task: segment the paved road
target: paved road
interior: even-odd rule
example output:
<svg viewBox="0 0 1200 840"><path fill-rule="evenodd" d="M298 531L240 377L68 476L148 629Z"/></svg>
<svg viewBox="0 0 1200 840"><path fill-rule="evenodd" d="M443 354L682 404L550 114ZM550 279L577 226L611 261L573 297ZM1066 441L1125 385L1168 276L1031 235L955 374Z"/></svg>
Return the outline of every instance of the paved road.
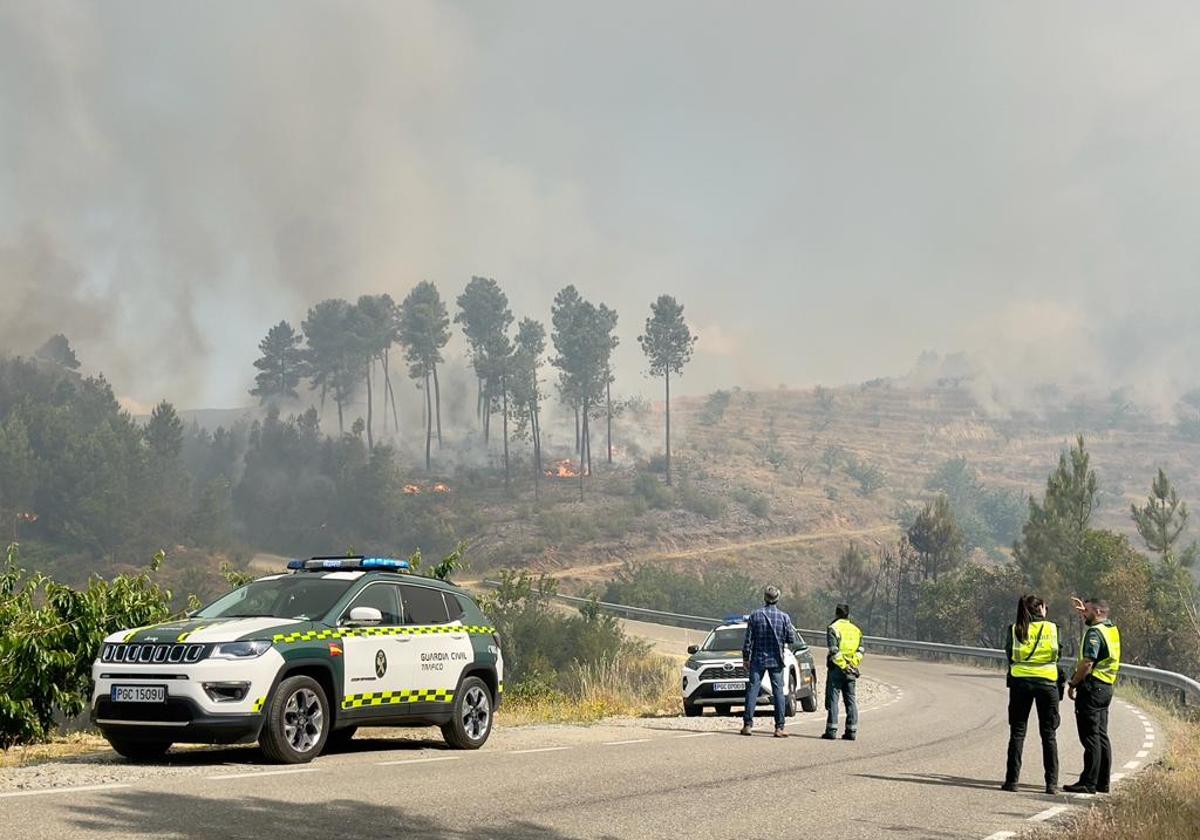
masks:
<svg viewBox="0 0 1200 840"><path fill-rule="evenodd" d="M759 738L738 737L733 719L636 720L589 727L538 726L498 730L485 749L471 754L444 750L431 730L427 738L355 740L354 749L291 771L260 765L257 750L243 749L180 754L165 767L142 768L111 764L101 789L13 790L13 776L0 781L0 816L3 836L24 838L127 837L406 837L461 838L658 837L683 833L704 837L818 836L824 838L1001 838L1021 829L1031 817L1052 818L1073 800L1046 796L1033 783L1016 795L996 790L1003 769L1005 689L1000 675L963 666L871 656L867 672L881 684L863 715L860 741L821 742L822 716L802 714L790 724L792 739L773 740L763 719ZM1111 725L1117 766L1154 759L1153 723L1122 703L1115 708ZM1060 738L1064 782L1075 779L1080 759L1068 702ZM51 775L41 772L39 785L79 784L78 765L68 765ZM1036 737L1026 743L1026 781L1038 782L1040 759Z"/></svg>

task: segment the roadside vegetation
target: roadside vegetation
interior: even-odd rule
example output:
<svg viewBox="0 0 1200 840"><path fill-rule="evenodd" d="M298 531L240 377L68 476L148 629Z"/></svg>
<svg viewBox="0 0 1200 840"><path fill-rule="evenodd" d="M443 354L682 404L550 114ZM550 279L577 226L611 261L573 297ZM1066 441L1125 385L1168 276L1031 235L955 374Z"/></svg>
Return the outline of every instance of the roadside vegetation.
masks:
<svg viewBox="0 0 1200 840"><path fill-rule="evenodd" d="M1112 796L1101 799L1081 814L1070 819L1065 825L1028 832L1022 836L1038 840L1053 837L1062 840L1089 840L1102 837L1106 840L1153 840L1194 837L1200 824L1200 719L1195 712L1153 702L1139 694L1135 702L1153 712L1157 720L1166 730L1168 746L1164 757L1116 787Z"/></svg>
<svg viewBox="0 0 1200 840"><path fill-rule="evenodd" d="M495 623L503 646L506 668L506 686L502 713L506 722L589 722L616 715L641 716L676 713L678 705L678 663L651 652L644 642L627 637L616 619L587 604L579 611L559 609L551 599L557 590L553 579L516 572L502 573L498 588L479 600L481 608Z"/></svg>

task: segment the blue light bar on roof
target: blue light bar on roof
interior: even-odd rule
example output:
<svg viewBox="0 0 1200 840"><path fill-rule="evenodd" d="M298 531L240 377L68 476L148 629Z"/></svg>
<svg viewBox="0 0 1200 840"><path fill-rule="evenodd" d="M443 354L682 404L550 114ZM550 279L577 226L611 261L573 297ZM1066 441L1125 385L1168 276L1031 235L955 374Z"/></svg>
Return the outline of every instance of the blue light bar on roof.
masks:
<svg viewBox="0 0 1200 840"><path fill-rule="evenodd" d="M369 557L363 559L361 563L361 568L377 568L398 569L407 570L411 568L410 562L405 559L400 559L377 557Z"/></svg>
<svg viewBox="0 0 1200 840"><path fill-rule="evenodd" d="M723 623L727 624L732 623L736 623L747 620L747 616L743 614L731 614L733 615L726 616Z"/></svg>
<svg viewBox="0 0 1200 840"><path fill-rule="evenodd" d="M289 568L311 571L350 570L372 570L406 572L412 568L408 560L391 558L375 557L316 557L306 561L293 561L289 563Z"/></svg>

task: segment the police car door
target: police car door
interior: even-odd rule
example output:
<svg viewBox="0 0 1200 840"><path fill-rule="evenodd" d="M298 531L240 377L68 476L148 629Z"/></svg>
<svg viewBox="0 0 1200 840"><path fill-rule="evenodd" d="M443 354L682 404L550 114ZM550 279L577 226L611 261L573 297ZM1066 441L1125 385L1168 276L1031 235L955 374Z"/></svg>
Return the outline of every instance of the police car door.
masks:
<svg viewBox="0 0 1200 840"><path fill-rule="evenodd" d="M408 688L418 693L418 702L431 702L446 703L453 701L453 695L464 667L473 660L473 648L468 634L460 621L451 622L441 590L414 584L401 584L405 624L414 639L415 670Z"/></svg>
<svg viewBox="0 0 1200 840"><path fill-rule="evenodd" d="M370 584L362 590L345 610L339 623L346 634L342 638L345 675L343 708L369 708L391 705L392 694L404 688L406 648L411 639L399 634L402 617L397 584L380 581ZM371 607L380 611L383 620L377 625L355 625L350 623L350 611L356 607Z"/></svg>

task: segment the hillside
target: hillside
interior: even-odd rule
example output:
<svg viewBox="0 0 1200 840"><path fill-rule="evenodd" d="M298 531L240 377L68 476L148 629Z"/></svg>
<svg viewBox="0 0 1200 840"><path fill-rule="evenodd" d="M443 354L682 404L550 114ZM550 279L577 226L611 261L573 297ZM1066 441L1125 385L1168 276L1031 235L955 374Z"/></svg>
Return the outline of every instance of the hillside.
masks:
<svg viewBox="0 0 1200 840"><path fill-rule="evenodd" d="M1157 424L1129 410L1114 411L1113 399L1072 398L1067 409L988 416L964 387L913 388L881 382L838 389L719 392L706 398L681 399L674 403L676 484L686 487L694 509L649 510L634 489L637 473L659 463L633 458L606 470L601 465L586 504L579 504L574 481L555 481L541 506L489 504L486 517L492 525L476 544L479 567L514 564L558 574L574 589L605 578L626 559L648 559L694 569L729 562L787 585L820 579L837 551L853 538L871 547L898 536L903 511L932 497L927 481L947 459L964 458L985 488L1017 494L1041 493L1048 473L1077 433L1084 434L1101 481L1102 501L1096 524L1133 535L1129 504L1142 501L1155 470L1165 466L1186 500L1200 496L1200 443L1181 437L1174 426ZM651 442L660 431L659 408L618 430L636 439ZM880 485L868 493L854 476L865 473Z"/></svg>

